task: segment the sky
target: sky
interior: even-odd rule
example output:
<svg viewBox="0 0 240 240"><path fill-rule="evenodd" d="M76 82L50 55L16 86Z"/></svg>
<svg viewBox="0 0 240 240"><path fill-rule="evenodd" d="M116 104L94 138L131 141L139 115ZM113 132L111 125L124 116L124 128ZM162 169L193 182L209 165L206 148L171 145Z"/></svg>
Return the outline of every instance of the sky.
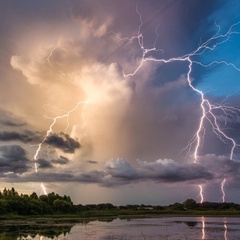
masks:
<svg viewBox="0 0 240 240"><path fill-rule="evenodd" d="M132 204L143 204L162 205L185 201L188 197L198 201L226 201L239 202L240 189L239 185L240 175L240 57L240 1L209 0L140 0L136 1L98 0L54 0L48 1L10 0L0 2L0 77L0 189L14 187L17 191L29 194L33 191L40 195L52 192L69 195L76 204L100 203L109 202L117 205Z"/></svg>

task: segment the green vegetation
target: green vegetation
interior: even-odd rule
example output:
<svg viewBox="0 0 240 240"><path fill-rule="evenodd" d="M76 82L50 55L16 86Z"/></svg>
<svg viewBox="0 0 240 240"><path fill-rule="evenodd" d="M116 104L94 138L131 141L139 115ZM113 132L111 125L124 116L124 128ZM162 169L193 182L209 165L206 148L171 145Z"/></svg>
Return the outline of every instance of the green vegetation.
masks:
<svg viewBox="0 0 240 240"><path fill-rule="evenodd" d="M14 188L10 189L5 189L1 192L0 190L0 219L23 219L32 216L35 218L40 217L60 219L64 220L84 218L112 218L116 217L123 218L137 216L141 217L146 216L183 215L181 216L200 215L229 215L240 216L240 205L235 203L220 203L208 202L198 203L192 199L188 199L182 203L175 203L168 206L135 205L115 206L109 203L80 205L82 204L74 205L70 197L65 195L61 196L53 192L46 195L38 196L34 191L31 195L19 194Z"/></svg>
<svg viewBox="0 0 240 240"><path fill-rule="evenodd" d="M75 209L70 197L64 195L63 197L58 195L54 193L49 193L47 196L45 195L38 196L34 191L31 195L21 194L19 195L14 188L10 189L10 190L5 188L0 194L0 215L12 214L17 215L41 215L48 214L69 213L73 213Z"/></svg>

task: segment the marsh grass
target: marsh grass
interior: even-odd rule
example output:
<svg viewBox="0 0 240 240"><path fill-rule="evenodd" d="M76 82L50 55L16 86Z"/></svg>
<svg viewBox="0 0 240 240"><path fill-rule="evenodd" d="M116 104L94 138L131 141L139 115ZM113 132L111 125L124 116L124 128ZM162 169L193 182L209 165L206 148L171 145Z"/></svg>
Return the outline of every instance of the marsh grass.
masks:
<svg viewBox="0 0 240 240"><path fill-rule="evenodd" d="M39 223L48 221L52 221L56 223L62 223L66 222L70 223L85 222L95 220L112 220L116 218L125 219L151 217L159 217L172 216L170 217L179 216L217 216L222 217L226 216L231 217L231 216L236 217L240 217L240 211L234 210L186 210L182 211L170 210L154 210L118 209L104 210L106 209L100 210L93 209L91 210L86 210L79 213L71 214L62 214L40 215L30 215L26 216L18 215L0 215L0 226L2 225L2 221L4 220L9 222L13 221L28 222L28 221L32 222L34 221Z"/></svg>

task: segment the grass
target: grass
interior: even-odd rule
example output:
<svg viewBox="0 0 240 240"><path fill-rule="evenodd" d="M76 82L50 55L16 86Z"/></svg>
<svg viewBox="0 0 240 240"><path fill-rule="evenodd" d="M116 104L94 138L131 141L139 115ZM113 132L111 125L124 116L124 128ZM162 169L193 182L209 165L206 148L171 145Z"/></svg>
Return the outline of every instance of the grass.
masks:
<svg viewBox="0 0 240 240"><path fill-rule="evenodd" d="M78 221L103 219L126 218L133 218L154 217L177 216L233 216L240 217L240 211L232 210L192 210L179 211L173 210L148 210L140 209L136 210L132 209L114 209L112 210L91 210L83 211L77 214L65 214L43 215L30 215L26 216L12 215L0 215L0 220L22 220L24 221L42 219L51 219L55 221L60 221L62 222L67 221L78 222Z"/></svg>

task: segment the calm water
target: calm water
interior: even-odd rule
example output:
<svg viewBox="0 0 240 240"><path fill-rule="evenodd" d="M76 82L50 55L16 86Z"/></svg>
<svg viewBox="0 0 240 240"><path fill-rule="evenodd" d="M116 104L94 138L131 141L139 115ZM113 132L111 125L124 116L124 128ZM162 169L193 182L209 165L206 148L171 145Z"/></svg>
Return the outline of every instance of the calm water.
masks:
<svg viewBox="0 0 240 240"><path fill-rule="evenodd" d="M198 240L202 239L211 240L240 240L240 218L224 218L202 217L165 217L163 218L154 218L140 219L124 220L116 219L109 222L94 221L86 223L74 223L76 224L64 223L51 225L43 223L30 226L28 225L19 225L1 227L0 232L0 240L18 240L22 239L47 240L53 239L58 240L162 240Z"/></svg>

